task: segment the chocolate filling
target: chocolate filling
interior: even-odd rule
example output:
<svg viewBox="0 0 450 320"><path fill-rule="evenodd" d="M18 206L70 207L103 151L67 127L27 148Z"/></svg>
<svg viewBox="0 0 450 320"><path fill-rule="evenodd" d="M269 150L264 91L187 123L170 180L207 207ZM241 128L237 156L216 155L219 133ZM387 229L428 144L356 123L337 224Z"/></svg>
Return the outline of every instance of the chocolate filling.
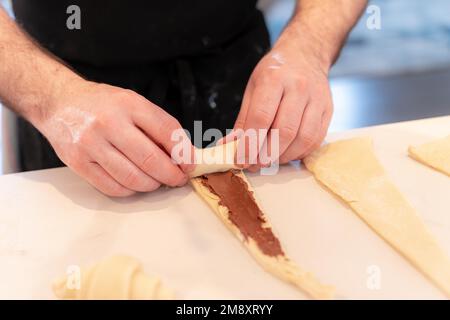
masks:
<svg viewBox="0 0 450 320"><path fill-rule="evenodd" d="M263 226L266 221L261 211L256 202L252 192L247 188L247 184L238 176L232 171L208 174L201 177L202 184L221 199L218 203L228 208L229 212L229 218L232 223L239 228L245 238L252 238L264 254L271 256L285 255L279 241L272 232L271 228Z"/></svg>

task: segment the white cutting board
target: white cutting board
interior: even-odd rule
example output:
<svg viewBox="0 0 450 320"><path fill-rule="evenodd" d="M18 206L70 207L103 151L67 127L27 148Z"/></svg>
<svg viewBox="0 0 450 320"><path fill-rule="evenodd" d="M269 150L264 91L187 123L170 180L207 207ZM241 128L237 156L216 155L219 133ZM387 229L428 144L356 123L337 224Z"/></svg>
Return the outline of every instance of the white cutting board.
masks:
<svg viewBox="0 0 450 320"><path fill-rule="evenodd" d="M264 272L201 199L196 195L190 186L176 189L166 189L121 200L107 198L65 168L0 176L0 298L53 298L49 285L56 276L64 274L69 266L90 264L106 256L119 253L131 255L142 261L146 272L159 274L165 283L176 291L179 298L291 299L306 298L303 293ZM282 168L277 176L248 175L250 180L287 253L302 267L315 273L321 281L336 286L339 299L418 298L446 298L402 257L372 231L343 203L320 186L304 168L295 163ZM374 139L376 154L396 184L415 208L446 252L450 255L450 178L409 159L406 151L409 144L418 144L450 134L450 116L367 128L329 135L328 141L366 134Z"/></svg>

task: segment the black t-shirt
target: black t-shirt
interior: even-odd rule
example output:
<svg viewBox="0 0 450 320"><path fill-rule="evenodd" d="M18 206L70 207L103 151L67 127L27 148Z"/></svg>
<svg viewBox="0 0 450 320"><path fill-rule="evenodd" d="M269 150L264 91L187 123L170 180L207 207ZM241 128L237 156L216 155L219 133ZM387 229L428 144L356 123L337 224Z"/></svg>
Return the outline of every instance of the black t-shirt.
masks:
<svg viewBox="0 0 450 320"><path fill-rule="evenodd" d="M98 66L138 64L170 59L182 56L189 56L202 54L229 41L241 32L257 12L255 0L130 0L126 1L110 0L12 0L16 19L31 36L50 51L65 60L87 63ZM80 7L81 29L70 30L66 24L68 17L67 8L72 5Z"/></svg>

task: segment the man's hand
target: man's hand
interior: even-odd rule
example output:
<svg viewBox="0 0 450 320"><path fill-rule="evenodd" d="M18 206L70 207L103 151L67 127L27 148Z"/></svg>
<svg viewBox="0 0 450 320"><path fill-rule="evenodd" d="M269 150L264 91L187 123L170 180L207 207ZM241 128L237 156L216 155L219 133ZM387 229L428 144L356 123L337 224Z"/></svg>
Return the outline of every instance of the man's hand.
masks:
<svg viewBox="0 0 450 320"><path fill-rule="evenodd" d="M313 50L297 39L286 39L281 41L259 62L251 76L246 89L242 106L234 129L279 129L279 160L281 164L294 159L301 159L318 146L325 137L330 121L333 109L329 85L327 80L329 66L323 64ZM267 145L271 146L272 135L269 131L267 138Z"/></svg>
<svg viewBox="0 0 450 320"><path fill-rule="evenodd" d="M10 108L31 122L51 143L61 160L81 176L105 194L112 196L126 196L138 191L152 191L162 184L177 186L184 184L188 179L185 173L192 169L190 164L176 166L169 156L174 145L181 142L187 143L186 147L193 148L186 135L182 141L172 141L172 132L177 129L182 130L178 121L161 109L133 91L86 81L30 40L7 15L0 5L0 80L0 99Z"/></svg>
<svg viewBox="0 0 450 320"><path fill-rule="evenodd" d="M298 5L295 15L270 52L258 63L249 80L238 117L234 129L279 129L279 155L270 154L270 160L285 163L291 160L302 159L320 145L326 135L333 111L331 95L328 79L328 72L339 51L346 36L365 6L366 0L343 0L331 1L325 0L301 0ZM247 147L244 164L255 164L248 168L253 171L262 166L260 156L251 160ZM269 132L258 145L262 147L266 144L270 153L270 147L275 136Z"/></svg>
<svg viewBox="0 0 450 320"><path fill-rule="evenodd" d="M177 120L135 92L103 84L99 84L81 80L71 84L69 88L49 106L43 116L34 123L51 143L61 160L78 174L104 193L111 196L128 196L136 191L143 192L155 190L162 184L173 186L181 186L187 182L187 176L170 158L171 149L176 142L171 141L172 131L181 128Z"/></svg>
<svg viewBox="0 0 450 320"><path fill-rule="evenodd" d="M181 128L177 121L162 110L142 97L130 91L85 81L48 53L31 41L27 37L0 7L0 99L10 108L28 120L45 135L65 163L99 189L109 195L124 196L137 191L148 191L157 188L160 184L179 185L187 181L185 173L189 167L174 165L168 156L175 142L171 142L171 131ZM303 157L323 139L331 114L331 102L327 79L328 68L335 57L346 34L365 5L365 0L301 0L297 13L271 52L260 63L255 70L247 88L236 128L280 128L281 140L281 162ZM271 135L264 140L270 143Z"/></svg>

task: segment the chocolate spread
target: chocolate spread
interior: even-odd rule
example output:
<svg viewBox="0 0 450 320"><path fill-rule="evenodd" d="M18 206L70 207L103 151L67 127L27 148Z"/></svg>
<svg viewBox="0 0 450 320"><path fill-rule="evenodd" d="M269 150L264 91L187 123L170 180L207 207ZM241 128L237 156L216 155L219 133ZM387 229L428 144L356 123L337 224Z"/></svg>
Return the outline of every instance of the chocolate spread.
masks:
<svg viewBox="0 0 450 320"><path fill-rule="evenodd" d="M252 192L248 188L246 182L232 171L225 172L208 174L201 177L201 181L211 192L220 198L219 204L228 208L229 212L229 218L232 223L239 228L245 238L252 238L264 254L271 256L285 255L279 241L273 233L270 227L263 226L266 222L262 213L256 202Z"/></svg>

